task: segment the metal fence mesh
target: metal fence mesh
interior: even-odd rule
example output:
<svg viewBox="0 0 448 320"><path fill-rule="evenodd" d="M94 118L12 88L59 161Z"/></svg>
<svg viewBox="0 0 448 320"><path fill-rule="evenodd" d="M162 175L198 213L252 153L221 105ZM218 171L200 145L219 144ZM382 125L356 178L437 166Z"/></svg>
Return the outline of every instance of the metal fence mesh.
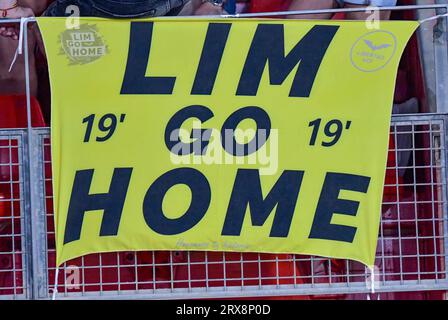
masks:
<svg viewBox="0 0 448 320"><path fill-rule="evenodd" d="M166 298L300 295L345 294L369 292L371 273L361 263L345 260L327 259L302 255L281 255L248 253L180 252L147 252L97 253L69 261L61 267L58 279L58 297L79 297ZM427 116L398 117L392 122L386 179L383 198L382 215L374 278L377 292L432 290L448 290L448 284L446 264L448 256L444 248L448 245L446 183L446 134L444 118L440 116ZM48 135L43 133L40 140L40 146L42 163L47 227L47 241L48 276L47 294L51 294L54 288L55 266L54 232L52 198L50 145Z"/></svg>
<svg viewBox="0 0 448 320"><path fill-rule="evenodd" d="M23 150L22 136L13 133L5 132L0 132L0 296L10 296L16 298L23 296L26 290L25 271L25 258L26 252L24 249L25 239L24 228L23 178L22 174L23 170L22 154Z"/></svg>

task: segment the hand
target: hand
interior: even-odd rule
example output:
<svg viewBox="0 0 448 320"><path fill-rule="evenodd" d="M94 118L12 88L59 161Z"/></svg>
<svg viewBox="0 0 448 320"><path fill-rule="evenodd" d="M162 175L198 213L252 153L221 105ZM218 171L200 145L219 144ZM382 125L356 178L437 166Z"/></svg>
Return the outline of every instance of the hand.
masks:
<svg viewBox="0 0 448 320"><path fill-rule="evenodd" d="M194 6L194 15L221 15L225 13L222 7L211 4L213 3L207 2L203 2L205 3L196 4L196 6Z"/></svg>
<svg viewBox="0 0 448 320"><path fill-rule="evenodd" d="M18 40L20 31L19 28L20 27L17 23L13 24L12 23L10 24L1 24L0 27L0 36L8 37L14 39L14 40ZM16 7L16 8L9 10L8 10L6 18L11 19L16 19L24 17L33 17L34 15L33 11L29 8L23 7Z"/></svg>

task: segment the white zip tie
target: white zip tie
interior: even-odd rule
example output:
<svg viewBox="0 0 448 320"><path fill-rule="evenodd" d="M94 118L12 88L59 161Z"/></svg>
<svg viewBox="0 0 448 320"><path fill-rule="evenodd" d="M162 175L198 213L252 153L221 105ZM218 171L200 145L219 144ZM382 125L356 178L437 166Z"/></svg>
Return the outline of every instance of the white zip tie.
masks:
<svg viewBox="0 0 448 320"><path fill-rule="evenodd" d="M369 270L370 276L370 291L371 292L367 293L367 300L371 300L371 295L375 294L375 266L371 267L367 267L366 265L365 269L368 270Z"/></svg>
<svg viewBox="0 0 448 320"><path fill-rule="evenodd" d="M445 14L433 16L425 19L419 20L419 23L422 24L422 23L438 19L438 18L447 17L448 17L448 13L445 13Z"/></svg>
<svg viewBox="0 0 448 320"><path fill-rule="evenodd" d="M8 72L10 73L17 59L18 55L22 55L23 51L23 47L24 31L25 33L24 27L25 21L28 19L23 17L20 20L20 30L19 34L18 45L13 59Z"/></svg>
<svg viewBox="0 0 448 320"><path fill-rule="evenodd" d="M56 267L54 283L54 287L52 296L52 300L56 300L56 298L58 291L58 281L59 271L59 267Z"/></svg>

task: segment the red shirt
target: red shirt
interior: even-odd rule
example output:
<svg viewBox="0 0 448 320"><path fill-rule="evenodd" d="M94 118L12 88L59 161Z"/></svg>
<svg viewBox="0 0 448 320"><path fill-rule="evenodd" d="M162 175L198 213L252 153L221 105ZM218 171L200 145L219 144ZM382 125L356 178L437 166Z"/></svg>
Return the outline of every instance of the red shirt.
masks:
<svg viewBox="0 0 448 320"><path fill-rule="evenodd" d="M291 3L291 0L251 0L249 4L249 12L253 13L260 12L270 12L287 11Z"/></svg>

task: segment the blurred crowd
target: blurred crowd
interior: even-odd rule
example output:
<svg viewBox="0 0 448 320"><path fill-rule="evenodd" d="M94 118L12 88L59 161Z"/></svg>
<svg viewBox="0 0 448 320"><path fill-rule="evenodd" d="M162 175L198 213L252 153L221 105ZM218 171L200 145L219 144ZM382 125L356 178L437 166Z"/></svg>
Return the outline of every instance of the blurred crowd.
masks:
<svg viewBox="0 0 448 320"><path fill-rule="evenodd" d="M111 18L132 18L141 17L199 15L220 15L224 14L290 11L341 8L360 8L370 6L396 6L396 0L0 0L0 19L17 19L22 17L41 16L72 16L78 14L82 16L91 16ZM23 56L19 56L11 68L18 44L19 32L18 23L12 24L0 24L0 94L23 94L25 90L25 68ZM49 88L47 67L43 47L39 33L34 25L28 32L28 41L30 56L30 76L31 94L39 100L44 110L49 110ZM334 15L327 13L302 15L286 14L282 18L307 19L331 19ZM345 14L345 19L366 19L370 12L360 11ZM380 19L389 19L390 11L381 11Z"/></svg>

